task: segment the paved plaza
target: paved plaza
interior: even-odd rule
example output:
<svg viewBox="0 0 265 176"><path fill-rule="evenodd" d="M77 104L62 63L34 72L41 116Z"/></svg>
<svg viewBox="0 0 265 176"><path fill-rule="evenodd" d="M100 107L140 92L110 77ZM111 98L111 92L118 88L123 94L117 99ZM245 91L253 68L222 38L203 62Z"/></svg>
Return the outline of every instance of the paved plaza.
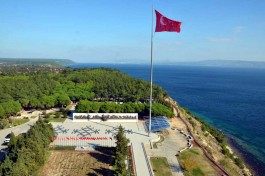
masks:
<svg viewBox="0 0 265 176"><path fill-rule="evenodd" d="M127 138L129 138L131 143L138 142L149 143L149 140L158 138L157 134L151 133L149 137L145 129L144 123L140 122L114 123L116 122L73 122L68 119L62 123L52 123L55 131L56 136L55 140L53 144L55 145L72 146L76 146L89 147L98 146L115 147L115 141L114 137L117 133L120 125L125 128L125 133Z"/></svg>
<svg viewBox="0 0 265 176"><path fill-rule="evenodd" d="M152 132L149 137L145 129L144 123L140 121L140 122L127 122L122 123L108 122L74 122L68 118L65 122L61 123L52 123L56 134L56 139L55 137L54 145L72 146L77 146L77 149L84 150L90 150L97 146L101 146L112 147L116 146L114 137L117 133L120 125L125 128L126 137L130 139L130 143L132 144L133 148L133 152L135 159L136 169L137 175L143 175L147 176L150 175L149 167L145 157L144 150L141 144L150 144L150 139L157 139L158 135Z"/></svg>

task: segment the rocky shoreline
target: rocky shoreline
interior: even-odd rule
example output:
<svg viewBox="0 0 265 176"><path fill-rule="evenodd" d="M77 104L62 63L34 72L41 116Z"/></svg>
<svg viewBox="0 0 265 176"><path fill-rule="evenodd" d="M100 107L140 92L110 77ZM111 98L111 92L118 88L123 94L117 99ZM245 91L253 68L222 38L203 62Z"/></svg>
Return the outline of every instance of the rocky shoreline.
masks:
<svg viewBox="0 0 265 176"><path fill-rule="evenodd" d="M232 151L243 160L245 165L250 169L252 174L255 175L261 175L258 173L263 172L264 172L265 169L258 159L252 154L244 149L232 138L228 136L224 136L226 137L228 141L229 147L231 147Z"/></svg>

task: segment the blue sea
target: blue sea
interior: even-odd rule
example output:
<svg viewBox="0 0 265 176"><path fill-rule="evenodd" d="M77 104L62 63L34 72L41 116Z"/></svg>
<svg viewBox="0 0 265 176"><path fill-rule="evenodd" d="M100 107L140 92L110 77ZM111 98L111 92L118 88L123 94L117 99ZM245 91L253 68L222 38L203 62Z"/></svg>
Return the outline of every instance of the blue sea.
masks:
<svg viewBox="0 0 265 176"><path fill-rule="evenodd" d="M255 175L265 176L265 87L265 69L233 68L198 67L187 66L159 65L154 65L153 74L153 81L164 88L172 98L176 100L181 106L190 109L194 114L208 123L222 131L228 137L229 141L255 173ZM134 77L143 79L149 81L150 74L149 71L149 65L136 65L114 64L77 64L72 66L76 68L85 67L105 67L118 69Z"/></svg>

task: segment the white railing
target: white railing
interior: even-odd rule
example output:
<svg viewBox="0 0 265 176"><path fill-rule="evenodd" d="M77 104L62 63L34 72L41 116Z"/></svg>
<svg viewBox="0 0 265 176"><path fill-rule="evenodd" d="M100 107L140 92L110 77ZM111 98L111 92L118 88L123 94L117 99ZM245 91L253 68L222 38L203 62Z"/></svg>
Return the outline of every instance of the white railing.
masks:
<svg viewBox="0 0 265 176"><path fill-rule="evenodd" d="M143 143L141 143L142 147L142 148L144 152L145 157L149 172L150 176L154 176L154 175L150 162L148 157L146 153L146 151Z"/></svg>

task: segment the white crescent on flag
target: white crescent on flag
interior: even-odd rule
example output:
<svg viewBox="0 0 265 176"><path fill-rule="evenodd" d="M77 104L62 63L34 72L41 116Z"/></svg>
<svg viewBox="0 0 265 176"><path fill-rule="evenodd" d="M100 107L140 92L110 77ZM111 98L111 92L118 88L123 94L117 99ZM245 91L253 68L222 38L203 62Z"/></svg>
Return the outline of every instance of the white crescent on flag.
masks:
<svg viewBox="0 0 265 176"><path fill-rule="evenodd" d="M162 25L166 25L166 23L164 23L163 18L165 16L161 16L160 21L160 22Z"/></svg>

